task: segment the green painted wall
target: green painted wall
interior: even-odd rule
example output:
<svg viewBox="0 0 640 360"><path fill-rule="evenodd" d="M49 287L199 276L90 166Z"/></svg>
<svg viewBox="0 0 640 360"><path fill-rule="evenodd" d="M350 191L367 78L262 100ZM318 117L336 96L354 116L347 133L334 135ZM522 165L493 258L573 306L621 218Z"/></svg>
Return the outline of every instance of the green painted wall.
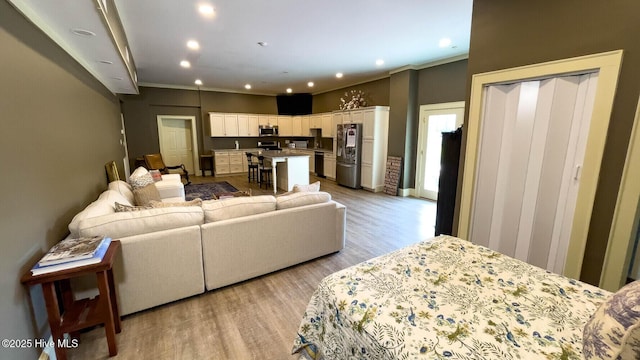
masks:
<svg viewBox="0 0 640 360"><path fill-rule="evenodd" d="M502 1L488 0L474 0L468 69L467 100L470 94L471 75L490 71L620 49L624 49L624 57L612 113L589 232L581 279L592 284L598 284L629 139L640 90L640 43L637 38L640 27L638 20L640 4L637 0L620 0L613 2L597 0L532 1L518 0Z"/></svg>
<svg viewBox="0 0 640 360"><path fill-rule="evenodd" d="M19 279L52 245L68 235L67 225L74 215L97 197L106 187L105 163L114 159L121 165L124 153L120 144L120 108L116 97L109 92L67 54L5 1L0 1L0 101L0 162L2 169L0 184L2 203L0 210L1 247L0 260L0 339L31 339L44 337L49 330L40 286L27 289L20 284ZM12 349L0 348L0 359L37 359L41 349Z"/></svg>

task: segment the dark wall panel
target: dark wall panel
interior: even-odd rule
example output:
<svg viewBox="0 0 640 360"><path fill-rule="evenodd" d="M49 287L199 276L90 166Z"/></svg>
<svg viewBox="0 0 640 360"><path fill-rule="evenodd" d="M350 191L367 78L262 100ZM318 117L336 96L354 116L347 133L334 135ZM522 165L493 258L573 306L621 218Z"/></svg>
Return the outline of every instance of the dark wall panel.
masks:
<svg viewBox="0 0 640 360"><path fill-rule="evenodd" d="M313 113L320 113L338 110L341 103L340 99L345 97L345 92L351 92L351 90L362 91L365 93L365 99L367 102L368 106L389 106L389 78L384 78L382 79L373 81L357 85L351 86L320 94L314 95L313 100Z"/></svg>

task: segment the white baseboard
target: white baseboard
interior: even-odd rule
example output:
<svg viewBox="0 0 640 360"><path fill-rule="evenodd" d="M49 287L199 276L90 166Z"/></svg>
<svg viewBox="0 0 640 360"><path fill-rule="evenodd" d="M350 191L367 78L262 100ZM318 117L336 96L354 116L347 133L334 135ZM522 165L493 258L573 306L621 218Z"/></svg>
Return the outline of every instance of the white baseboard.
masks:
<svg viewBox="0 0 640 360"><path fill-rule="evenodd" d="M398 196L406 197L409 196L414 196L415 194L415 189L411 188L407 188L405 189L398 189Z"/></svg>

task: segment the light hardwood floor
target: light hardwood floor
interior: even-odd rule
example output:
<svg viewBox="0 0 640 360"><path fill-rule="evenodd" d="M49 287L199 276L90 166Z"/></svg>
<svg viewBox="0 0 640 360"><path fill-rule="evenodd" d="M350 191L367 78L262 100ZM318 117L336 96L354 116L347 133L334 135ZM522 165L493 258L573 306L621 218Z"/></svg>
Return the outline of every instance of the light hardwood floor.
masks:
<svg viewBox="0 0 640 360"><path fill-rule="evenodd" d="M342 251L270 274L124 317L122 332L117 335L118 359L297 359L290 354L299 323L310 297L321 279L336 271L433 236L436 207L434 202L409 197L402 198L339 186L333 181L312 177L311 181L321 180L321 190L332 194L333 199L347 206L347 233L346 246ZM98 327L81 335L79 347L68 352L70 359L108 359L108 353L103 327ZM251 190L253 195L270 194L272 190L259 189L255 183L249 184L245 176L210 177L194 177L193 182L227 181L240 190Z"/></svg>

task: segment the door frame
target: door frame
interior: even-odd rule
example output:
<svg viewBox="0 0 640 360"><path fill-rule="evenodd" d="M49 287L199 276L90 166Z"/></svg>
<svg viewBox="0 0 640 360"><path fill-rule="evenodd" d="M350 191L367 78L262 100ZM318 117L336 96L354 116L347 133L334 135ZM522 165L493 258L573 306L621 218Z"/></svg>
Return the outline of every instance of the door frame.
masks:
<svg viewBox="0 0 640 360"><path fill-rule="evenodd" d="M192 137L191 141L193 158L194 170L194 175L200 174L200 167L198 147L198 137L196 121L196 117L188 115L157 115L158 141L161 155L163 152L163 147L161 139L163 138L163 119L174 120L182 120L190 122L190 125L192 133Z"/></svg>
<svg viewBox="0 0 640 360"><path fill-rule="evenodd" d="M420 105L419 110L419 116L418 137L416 159L415 189L414 192L415 196L432 200L421 195L422 191L421 187L424 185L418 180L423 176L424 170L424 159L426 152L421 154L421 150L426 147L426 143L428 138L428 120L423 123L422 114L426 111L442 111L452 109L461 110L463 111L462 120L464 120L464 115L465 101L460 101L456 102L451 102L434 104Z"/></svg>
<svg viewBox="0 0 640 360"><path fill-rule="evenodd" d="M581 181L567 254L573 254L566 259L563 275L579 280L590 222L605 143L620 71L623 51L617 50L608 52L600 53L478 74L472 76L471 92L468 121L465 125L467 132L457 237L468 238L472 215L472 208L475 190L477 159L481 144L479 143L483 110L483 95L485 86L513 81L518 82L538 78L597 70L599 74L598 82L590 126Z"/></svg>
<svg viewBox="0 0 640 360"><path fill-rule="evenodd" d="M622 176L606 250L599 286L604 289L611 291L616 291L625 284L636 235L638 229L640 197L640 160L640 99L639 99Z"/></svg>

